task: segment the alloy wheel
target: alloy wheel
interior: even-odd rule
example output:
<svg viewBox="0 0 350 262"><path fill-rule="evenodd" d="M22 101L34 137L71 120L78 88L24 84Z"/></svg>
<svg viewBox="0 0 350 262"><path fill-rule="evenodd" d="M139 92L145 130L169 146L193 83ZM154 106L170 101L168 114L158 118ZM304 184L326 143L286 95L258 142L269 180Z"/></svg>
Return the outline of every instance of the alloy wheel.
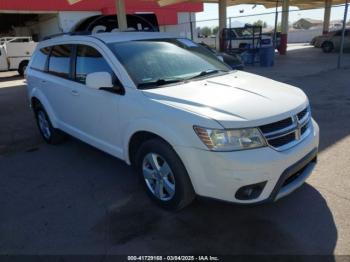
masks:
<svg viewBox="0 0 350 262"><path fill-rule="evenodd" d="M46 139L50 139L51 135L51 133L49 123L45 114L43 111L39 111L37 114L38 118L38 121L39 127L43 135Z"/></svg>
<svg viewBox="0 0 350 262"><path fill-rule="evenodd" d="M144 179L148 188L154 196L163 201L169 201L174 197L175 193L175 180L174 175L169 165L165 159L159 155L155 153L148 153L144 158L142 168Z"/></svg>

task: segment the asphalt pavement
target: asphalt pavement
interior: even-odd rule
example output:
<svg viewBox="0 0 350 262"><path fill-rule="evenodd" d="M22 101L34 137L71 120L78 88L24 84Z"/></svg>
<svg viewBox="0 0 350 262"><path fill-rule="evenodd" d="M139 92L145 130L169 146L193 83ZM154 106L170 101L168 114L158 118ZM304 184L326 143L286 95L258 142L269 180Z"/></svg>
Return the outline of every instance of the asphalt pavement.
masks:
<svg viewBox="0 0 350 262"><path fill-rule="evenodd" d="M317 49L300 49L284 57L278 57L273 68L248 67L247 70L298 86L306 92L310 99L313 114L321 129L321 143L317 167L305 185L289 196L274 203L250 207L233 205L216 201L198 199L189 207L179 212L173 213L161 210L148 199L132 169L121 161L73 138L58 146L45 145L39 135L32 114L29 110L24 81L11 74L0 73L0 254L204 254L327 254L350 255L350 93L349 66L341 70L336 70L329 64L336 60L336 54L329 54L326 65L322 64L326 56Z"/></svg>

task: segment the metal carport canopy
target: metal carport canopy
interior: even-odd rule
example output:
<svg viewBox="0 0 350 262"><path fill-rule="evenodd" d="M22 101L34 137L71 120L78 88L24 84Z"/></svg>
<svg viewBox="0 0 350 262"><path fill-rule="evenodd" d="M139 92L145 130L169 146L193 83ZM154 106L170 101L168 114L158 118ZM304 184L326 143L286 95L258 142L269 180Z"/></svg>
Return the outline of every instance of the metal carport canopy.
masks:
<svg viewBox="0 0 350 262"><path fill-rule="evenodd" d="M326 1L322 0L290 0L289 3L290 6L295 6L301 8L315 8L324 7ZM268 8L271 8L276 6L276 0L227 0L227 6L237 5L244 4L254 4L263 5ZM217 0L144 0L147 1L157 1L160 6L164 6L174 4L185 2L193 2L214 3L218 3L221 1ZM344 4L345 0L333 0L331 5ZM284 2L280 0L279 2L281 3Z"/></svg>

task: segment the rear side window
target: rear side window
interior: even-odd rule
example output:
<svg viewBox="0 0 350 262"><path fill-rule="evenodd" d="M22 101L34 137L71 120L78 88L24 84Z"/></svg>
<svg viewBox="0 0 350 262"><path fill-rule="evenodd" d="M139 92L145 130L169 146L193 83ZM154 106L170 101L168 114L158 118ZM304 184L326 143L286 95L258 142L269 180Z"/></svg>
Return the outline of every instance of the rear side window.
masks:
<svg viewBox="0 0 350 262"><path fill-rule="evenodd" d="M49 62L49 66L48 71L53 74L64 78L69 78L70 70L70 61L72 46L70 45L56 45L58 46L54 46L51 52Z"/></svg>
<svg viewBox="0 0 350 262"><path fill-rule="evenodd" d="M37 69L43 71L45 70L45 68L48 56L50 51L50 47L46 47L41 49L36 52L36 54L33 58L33 60L31 66L32 68Z"/></svg>
<svg viewBox="0 0 350 262"><path fill-rule="evenodd" d="M75 79L79 82L85 84L87 74L97 72L110 72L113 77L114 75L113 71L107 62L103 57L97 50L92 47L84 45L79 45L77 46L76 69L76 74Z"/></svg>

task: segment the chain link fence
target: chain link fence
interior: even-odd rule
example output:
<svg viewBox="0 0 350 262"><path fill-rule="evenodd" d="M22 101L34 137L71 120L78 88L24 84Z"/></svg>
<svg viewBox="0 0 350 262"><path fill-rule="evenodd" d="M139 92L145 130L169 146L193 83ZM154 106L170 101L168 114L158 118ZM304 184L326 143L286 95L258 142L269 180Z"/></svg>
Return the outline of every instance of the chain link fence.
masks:
<svg viewBox="0 0 350 262"><path fill-rule="evenodd" d="M219 19L196 20L195 14L184 13L179 15L179 22L177 25L163 26L160 27L160 31L176 35L176 36L189 38L198 43L204 43L214 48L218 48L218 33ZM291 7L289 11L289 20L294 22L289 24L288 41L290 43L303 43L310 42L312 38L322 34L323 28L323 12L318 12L317 19L307 19L311 17L315 17L315 10L321 10L324 8L303 9L299 9ZM243 27L247 24L252 25L261 25L263 34L268 34L273 35L276 25L277 29L277 33L281 31L281 23L282 11L280 6L277 10L269 9L268 11L256 14L243 14L227 17L227 27L236 28ZM339 30L342 28L342 19L337 19L330 22L330 31ZM332 6L332 13L342 14L345 4ZM350 22L347 20L347 26L350 27ZM275 26L276 15L277 17L277 22Z"/></svg>

